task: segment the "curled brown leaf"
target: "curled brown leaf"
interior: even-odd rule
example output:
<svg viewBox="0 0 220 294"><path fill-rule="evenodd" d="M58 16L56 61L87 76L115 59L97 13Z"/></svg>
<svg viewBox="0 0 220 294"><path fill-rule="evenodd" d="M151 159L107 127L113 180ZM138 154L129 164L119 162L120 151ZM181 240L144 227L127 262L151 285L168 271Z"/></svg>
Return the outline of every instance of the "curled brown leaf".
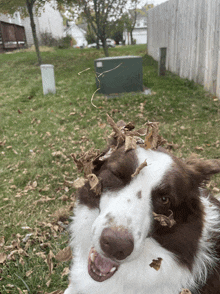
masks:
<svg viewBox="0 0 220 294"><path fill-rule="evenodd" d="M92 191L93 189L93 191L97 196L101 194L101 183L98 177L94 174L90 174L87 176L91 189Z"/></svg>
<svg viewBox="0 0 220 294"><path fill-rule="evenodd" d="M73 183L73 186L77 189L78 189L84 186L87 181L88 183L88 180L82 177L79 177L81 178L77 178Z"/></svg>
<svg viewBox="0 0 220 294"><path fill-rule="evenodd" d="M159 123L157 122L151 122L147 123L147 134L145 138L145 149L156 149L158 147L159 139Z"/></svg>
<svg viewBox="0 0 220 294"><path fill-rule="evenodd" d="M56 254L55 259L61 262L65 262L71 260L72 258L72 252L70 246L67 246L67 247L62 250L61 250Z"/></svg>
<svg viewBox="0 0 220 294"><path fill-rule="evenodd" d="M156 270L158 271L160 268L162 260L162 258L158 257L160 258L154 259L153 258L151 265L150 263L150 267L152 267Z"/></svg>
<svg viewBox="0 0 220 294"><path fill-rule="evenodd" d="M133 149L136 149L137 145L136 147L136 139L132 136L126 136L125 139L125 152Z"/></svg>
<svg viewBox="0 0 220 294"><path fill-rule="evenodd" d="M134 177L139 174L142 169L146 166L147 166L147 164L146 159L136 170L134 173L134 174L131 175L131 177Z"/></svg>
<svg viewBox="0 0 220 294"><path fill-rule="evenodd" d="M154 219L158 221L159 221L162 226L168 226L170 229L174 224L175 226L176 222L173 217L173 213L170 209L171 214L168 216L160 214L155 214L157 213L153 212Z"/></svg>

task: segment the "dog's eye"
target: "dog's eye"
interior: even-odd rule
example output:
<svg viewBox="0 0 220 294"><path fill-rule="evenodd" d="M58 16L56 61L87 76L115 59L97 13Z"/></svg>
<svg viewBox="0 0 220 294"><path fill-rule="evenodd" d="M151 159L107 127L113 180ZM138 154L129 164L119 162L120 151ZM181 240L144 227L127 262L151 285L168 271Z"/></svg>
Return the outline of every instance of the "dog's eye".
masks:
<svg viewBox="0 0 220 294"><path fill-rule="evenodd" d="M165 205L169 203L170 202L170 198L166 196L161 196L160 201L161 199L162 204Z"/></svg>

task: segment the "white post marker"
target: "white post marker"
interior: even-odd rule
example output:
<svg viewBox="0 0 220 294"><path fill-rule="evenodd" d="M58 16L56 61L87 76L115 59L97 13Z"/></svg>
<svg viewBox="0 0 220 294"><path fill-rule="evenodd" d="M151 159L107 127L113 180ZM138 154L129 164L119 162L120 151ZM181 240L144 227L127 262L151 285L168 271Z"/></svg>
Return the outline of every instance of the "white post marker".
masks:
<svg viewBox="0 0 220 294"><path fill-rule="evenodd" d="M44 95L48 94L49 93L55 94L56 93L55 82L54 70L54 66L50 64L43 64L39 67L41 67L41 73L42 79L43 91Z"/></svg>

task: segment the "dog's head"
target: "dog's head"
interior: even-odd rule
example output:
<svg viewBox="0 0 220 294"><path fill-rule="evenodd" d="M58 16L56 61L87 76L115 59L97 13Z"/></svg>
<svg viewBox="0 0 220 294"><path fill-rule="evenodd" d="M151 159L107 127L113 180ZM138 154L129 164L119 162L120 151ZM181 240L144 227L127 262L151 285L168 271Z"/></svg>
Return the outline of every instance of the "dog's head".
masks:
<svg viewBox="0 0 220 294"><path fill-rule="evenodd" d="M92 246L89 256L89 274L95 280L101 282L106 280L113 276L122 263L128 262L138 258L145 245L146 238L152 238L163 247L175 254L184 265L190 268L195 254L198 248L198 241L202 232L204 212L200 197L200 184L211 175L220 172L220 162L212 160L205 161L194 159L184 162L178 159L159 148L155 150L147 149L138 146L134 149L126 150L124 143L120 147L110 152L110 148L103 154L95 160L93 172L99 181L100 192L94 191L88 181L79 191L79 203L87 206L91 209L99 209L99 214L92 226Z"/></svg>

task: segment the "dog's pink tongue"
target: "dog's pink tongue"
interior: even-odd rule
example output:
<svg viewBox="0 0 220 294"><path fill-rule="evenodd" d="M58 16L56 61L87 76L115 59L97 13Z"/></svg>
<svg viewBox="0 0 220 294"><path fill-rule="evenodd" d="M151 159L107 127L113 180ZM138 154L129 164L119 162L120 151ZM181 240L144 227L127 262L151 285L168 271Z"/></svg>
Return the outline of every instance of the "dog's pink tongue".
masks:
<svg viewBox="0 0 220 294"><path fill-rule="evenodd" d="M109 260L102 257L98 254L96 257L94 262L96 267L104 274L106 274L115 266L117 265L113 262Z"/></svg>

